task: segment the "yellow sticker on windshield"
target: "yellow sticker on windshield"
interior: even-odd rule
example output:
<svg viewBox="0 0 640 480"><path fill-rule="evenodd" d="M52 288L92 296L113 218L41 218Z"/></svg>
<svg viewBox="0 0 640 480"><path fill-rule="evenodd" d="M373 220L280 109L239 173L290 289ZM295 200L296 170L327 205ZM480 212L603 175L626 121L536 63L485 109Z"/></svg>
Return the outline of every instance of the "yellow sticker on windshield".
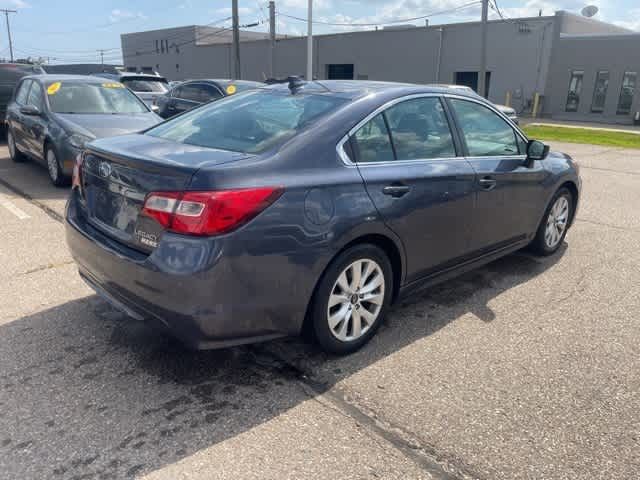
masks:
<svg viewBox="0 0 640 480"><path fill-rule="evenodd" d="M57 93L61 87L61 82L56 82L49 85L49 87L47 89L47 94L49 95L53 95Z"/></svg>
<svg viewBox="0 0 640 480"><path fill-rule="evenodd" d="M234 95L232 94L236 93L237 89L235 85L228 85L226 89L226 93L229 95Z"/></svg>
<svg viewBox="0 0 640 480"><path fill-rule="evenodd" d="M104 83L103 82L102 87L107 88L124 88L124 85L120 83L116 82L111 82L109 83Z"/></svg>

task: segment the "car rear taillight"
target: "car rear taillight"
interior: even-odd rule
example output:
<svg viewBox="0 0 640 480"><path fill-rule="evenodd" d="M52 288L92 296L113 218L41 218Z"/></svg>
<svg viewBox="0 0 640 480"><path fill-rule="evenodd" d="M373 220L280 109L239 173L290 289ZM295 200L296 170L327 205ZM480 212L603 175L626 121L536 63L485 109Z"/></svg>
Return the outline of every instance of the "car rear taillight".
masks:
<svg viewBox="0 0 640 480"><path fill-rule="evenodd" d="M260 213L279 198L284 189L277 187L261 187L255 188L214 191L152 192L147 195L142 212L146 216L153 218L166 229L173 232L191 235L208 236L217 235L229 232L246 223Z"/></svg>
<svg viewBox="0 0 640 480"><path fill-rule="evenodd" d="M73 169L72 178L72 188L77 187L81 189L82 187L81 182L82 184L82 169L83 157L81 152L76 158Z"/></svg>

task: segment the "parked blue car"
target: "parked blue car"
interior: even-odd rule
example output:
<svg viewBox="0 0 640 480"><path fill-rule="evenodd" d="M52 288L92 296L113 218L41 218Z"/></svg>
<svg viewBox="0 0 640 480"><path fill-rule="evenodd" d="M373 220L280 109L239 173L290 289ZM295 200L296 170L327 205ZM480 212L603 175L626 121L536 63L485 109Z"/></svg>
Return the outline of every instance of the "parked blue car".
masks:
<svg viewBox="0 0 640 480"><path fill-rule="evenodd" d="M488 101L452 89L389 83L333 81L305 83L292 79L289 85L275 85L235 95L195 109L141 133L90 142L78 165L67 209L67 241L82 278L103 297L136 319L152 319L195 348L215 348L293 335L308 329L326 351L344 354L360 348L374 335L391 303L400 297L529 245L543 256L553 254L561 245L578 207L581 184L577 166L566 154L550 153L547 145L529 139Z"/></svg>

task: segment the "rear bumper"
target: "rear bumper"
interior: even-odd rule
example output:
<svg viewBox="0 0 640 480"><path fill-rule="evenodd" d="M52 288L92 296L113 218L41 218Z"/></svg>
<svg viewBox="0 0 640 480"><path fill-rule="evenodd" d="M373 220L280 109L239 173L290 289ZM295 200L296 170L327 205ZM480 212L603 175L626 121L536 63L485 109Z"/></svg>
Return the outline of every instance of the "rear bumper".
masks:
<svg viewBox="0 0 640 480"><path fill-rule="evenodd" d="M282 268L280 273L286 278L272 278L274 271L273 258L263 273L261 266L262 260L247 258L247 254L236 256L229 238L199 239L166 233L157 249L150 255L143 254L116 242L95 229L86 221L78 204L78 194L73 190L66 209L66 239L81 276L98 294L133 318L149 320L162 326L191 347L199 349L218 348L270 339L299 332L304 318L308 295L290 295L295 276L301 273ZM271 276L271 282L265 282L265 275Z"/></svg>

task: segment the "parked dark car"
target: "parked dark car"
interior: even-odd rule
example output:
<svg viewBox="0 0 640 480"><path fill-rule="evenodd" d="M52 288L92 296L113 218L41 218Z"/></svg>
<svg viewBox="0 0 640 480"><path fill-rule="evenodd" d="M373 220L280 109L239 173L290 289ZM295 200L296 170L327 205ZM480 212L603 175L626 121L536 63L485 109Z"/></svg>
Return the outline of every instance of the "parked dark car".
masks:
<svg viewBox="0 0 640 480"><path fill-rule="evenodd" d="M52 184L65 187L69 183L76 158L88 141L98 138L140 131L159 123L162 119L150 110L138 97L119 83L96 77L63 75L39 75L22 78L7 109L7 140L10 156L16 162L24 161L28 157L46 164Z"/></svg>
<svg viewBox="0 0 640 480"><path fill-rule="evenodd" d="M8 63L0 63L0 118L3 122L6 117L6 109L13 95L14 90L21 78L28 75L43 74L44 72L39 65Z"/></svg>
<svg viewBox="0 0 640 480"><path fill-rule="evenodd" d="M193 80L183 82L173 88L163 96L158 96L155 101L158 108L157 113L164 118L169 118L207 102L216 100L221 98L248 90L266 86L262 83L238 80L204 79L202 80Z"/></svg>
<svg viewBox="0 0 640 480"><path fill-rule="evenodd" d="M169 90L169 84L166 78L155 74L129 73L124 72L119 74L101 73L95 75L122 83L139 97L151 108L156 111L155 100L159 97L166 94Z"/></svg>
<svg viewBox="0 0 640 480"><path fill-rule="evenodd" d="M151 318L196 348L214 348L298 334L308 327L325 350L344 354L358 349L373 336L390 304L401 296L473 268L529 245L543 256L554 253L562 243L578 206L581 183L576 165L568 155L553 153L541 142L530 140L488 101L456 90L387 83L325 81L266 87L217 101L158 125L145 133L95 141L87 146L67 207L67 241L82 278L100 294L136 319Z"/></svg>

